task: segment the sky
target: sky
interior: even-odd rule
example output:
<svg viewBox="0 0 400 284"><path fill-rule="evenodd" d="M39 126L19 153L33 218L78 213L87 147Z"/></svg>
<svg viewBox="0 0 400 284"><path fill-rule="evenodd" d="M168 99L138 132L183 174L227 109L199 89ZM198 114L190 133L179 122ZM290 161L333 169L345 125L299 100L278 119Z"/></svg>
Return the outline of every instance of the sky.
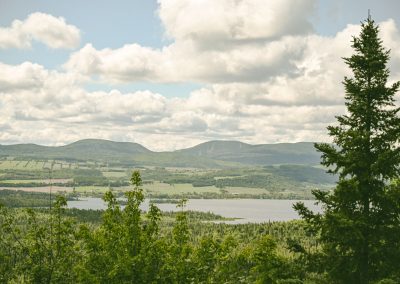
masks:
<svg viewBox="0 0 400 284"><path fill-rule="evenodd" d="M86 138L95 138L139 143L152 150L162 151L186 148L210 140L237 140L252 144L310 141L330 141L325 127L335 123L335 116L345 113L342 79L351 75L342 58L352 55L351 40L360 33L360 22L367 18L369 8L373 19L378 23L384 46L391 50L390 71L390 84L400 79L400 1L394 0L273 0L116 0L112 1L86 0L0 0L0 144L33 143L45 145L62 145Z"/></svg>

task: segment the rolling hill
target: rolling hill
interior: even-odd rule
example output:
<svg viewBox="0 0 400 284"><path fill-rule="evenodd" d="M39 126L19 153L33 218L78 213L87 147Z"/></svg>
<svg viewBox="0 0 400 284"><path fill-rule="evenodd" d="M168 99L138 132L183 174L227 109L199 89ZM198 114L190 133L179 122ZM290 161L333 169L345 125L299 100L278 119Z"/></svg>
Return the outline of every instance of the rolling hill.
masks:
<svg viewBox="0 0 400 284"><path fill-rule="evenodd" d="M152 152L139 144L127 142L118 142L96 139L85 139L63 146L43 146L32 144L0 145L0 156L9 156L21 158L46 159L84 160L105 161L131 161L134 156L145 153L150 153Z"/></svg>
<svg viewBox="0 0 400 284"><path fill-rule="evenodd" d="M188 167L212 168L231 167L247 165L305 164L310 165L319 164L320 156L313 147L313 143L304 142L300 143L291 143L269 144L252 145L236 141L209 141L190 148L169 152L154 152L137 143L125 142L118 142L96 139L81 140L64 146L43 146L32 144L0 145L0 157L8 157L39 159L59 159L68 160L87 161L87 160L136 165L140 165Z"/></svg>
<svg viewBox="0 0 400 284"><path fill-rule="evenodd" d="M217 160L255 165L291 164L319 164L320 158L320 154L315 149L312 143L308 142L294 143L264 144L256 145L252 145L236 141L209 141L187 149L180 150L177 152L199 157L206 157Z"/></svg>

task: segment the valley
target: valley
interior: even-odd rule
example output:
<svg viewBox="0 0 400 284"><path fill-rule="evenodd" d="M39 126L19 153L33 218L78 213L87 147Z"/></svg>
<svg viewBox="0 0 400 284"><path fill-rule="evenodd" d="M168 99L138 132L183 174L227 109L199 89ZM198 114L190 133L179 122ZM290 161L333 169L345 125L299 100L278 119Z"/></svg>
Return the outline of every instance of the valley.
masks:
<svg viewBox="0 0 400 284"><path fill-rule="evenodd" d="M51 185L53 191L64 192L69 195L78 196L101 196L110 189L118 196L123 196L124 192L130 189L129 179L133 170L140 170L143 180L143 187L146 197L159 199L204 198L210 199L237 198L288 199L312 199L311 189L319 189L328 190L334 186L336 178L325 173L325 170L318 166L318 154L313 148L312 143L307 143L251 145L234 141L215 141L207 142L191 148L170 152L153 152L138 144L89 139L79 141L62 147L48 147L31 144L9 145L0 145L0 189L48 192Z"/></svg>

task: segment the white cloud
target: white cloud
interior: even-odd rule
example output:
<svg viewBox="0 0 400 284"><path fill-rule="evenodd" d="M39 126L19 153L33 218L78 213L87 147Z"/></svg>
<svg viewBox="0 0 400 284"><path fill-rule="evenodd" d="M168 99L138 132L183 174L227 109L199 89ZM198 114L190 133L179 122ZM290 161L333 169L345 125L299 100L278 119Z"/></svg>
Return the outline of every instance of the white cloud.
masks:
<svg viewBox="0 0 400 284"><path fill-rule="evenodd" d="M20 65L14 66L0 64L0 75L11 71L17 75L18 79L12 86L10 78L0 82L0 121L8 122L1 125L0 139L1 143L32 142L56 145L90 137L127 141L136 141L156 150L167 150L192 145L202 141L214 139L235 139L253 143L276 142L281 140L284 134L287 139L305 139L312 140L326 125L320 121L328 122L340 107L318 106L295 106L269 105L262 102L254 102L245 97L251 97L251 85L235 84L219 85L194 91L188 98L172 98L168 99L161 95L147 91L139 91L132 93L123 93L117 90L89 92L80 87L81 78L71 74L47 70L42 66L26 62ZM330 117L324 120L320 117L321 113ZM299 129L299 124L306 125L304 130ZM243 91L247 96L239 96Z"/></svg>
<svg viewBox="0 0 400 284"><path fill-rule="evenodd" d="M162 69L159 65L164 63L161 57L161 52L150 48L142 47L136 44L126 45L121 48L115 50L105 49L98 51L90 44L86 44L82 49L72 55L70 59L64 66L69 70L79 71L84 74L97 74L103 77L106 81L110 81L111 83L120 82L141 81L143 80L148 81L157 80Z"/></svg>
<svg viewBox="0 0 400 284"><path fill-rule="evenodd" d="M312 31L312 26L306 17L312 13L316 2L312 0L279 0L266 2L265 0L254 0L250 1L238 0L221 0L217 1L211 0L197 0L193 1L177 0L159 0L159 15L165 27L168 36L175 40L192 40L196 42L197 46L206 49L212 49L231 46L233 42L240 43L246 41L272 39L285 35L302 34Z"/></svg>
<svg viewBox="0 0 400 284"><path fill-rule="evenodd" d="M10 27L4 28L0 27L0 49L13 48L30 48L33 40L41 42L51 48L62 48L71 49L79 46L80 38L80 32L78 28L72 25L66 23L65 19L47 14L37 12L29 15L24 21L16 20L13 21Z"/></svg>
<svg viewBox="0 0 400 284"><path fill-rule="evenodd" d="M33 64L29 62L26 62L18 66L13 66L0 63L0 91L13 91L22 89L33 90L40 88L44 81L43 78L49 73L43 67L37 64Z"/></svg>
<svg viewBox="0 0 400 284"><path fill-rule="evenodd" d="M154 49L136 44L128 44L120 48L96 50L90 43L74 54L65 65L66 70L74 70L90 75L98 75L106 82L113 83L139 81L168 82L183 82L187 81L210 82L259 81L267 76L272 76L278 73L286 72L294 67L292 61L302 54L302 46L298 46L299 36L308 34L313 30L308 20L315 6L315 0L298 1L294 0L282 0L267 2L262 0L246 1L228 0L214 1L210 0L206 1L162 0L159 4L159 15L168 36L173 39L173 43L161 49Z"/></svg>
<svg viewBox="0 0 400 284"><path fill-rule="evenodd" d="M258 85L263 84L263 100L278 101L285 104L300 103L336 103L341 102L336 96L332 96L323 91L323 86L330 85L340 86L340 82L347 71L341 57L351 54L350 42L352 35L357 35L360 29L359 25L350 25L332 37L323 36L310 33L311 29L307 20L314 6L314 1L277 1L273 2L257 1L202 1L164 0L160 2L159 13L167 33L175 41L169 45L160 49L156 49L135 44L128 44L120 48L96 50L90 43L73 54L64 66L68 70L99 78L102 82L114 84L136 82L197 82L205 84L229 84L238 83ZM393 75L398 76L400 63L399 33L393 19L381 23L382 35L387 46L392 49ZM259 29L255 28L257 21L247 15L265 15ZM237 26L249 32L235 32ZM293 8L299 11L292 15ZM280 99L275 95L280 90Z"/></svg>
<svg viewBox="0 0 400 284"><path fill-rule="evenodd" d="M8 122L0 124L0 141L9 143L27 141L56 144L65 143L84 138L101 138L122 141L135 141L155 150L167 150L186 147L208 140L217 139L239 140L250 143L263 143L309 141L328 141L326 126L335 122L334 116L344 113L344 91L341 82L349 70L341 58L352 55L351 35L358 35L360 27L356 25L349 25L334 36L329 37L313 34L307 18L313 7L313 1L193 1L161 0L159 13L167 33L175 41L164 48L156 49L135 44L128 44L120 48L98 50L89 43L73 54L65 65L66 74L47 70L42 66L28 62L15 66L0 64L0 121ZM202 82L205 86L192 92L185 98L167 98L151 91L120 92L117 85L111 92L99 91L91 92L84 89L81 84L89 77L95 81L98 76L102 82L115 84L140 81L163 82ZM384 45L392 49L391 80L400 79L400 33L394 21L388 20L380 24ZM292 9L297 9L300 13L292 13ZM203 5L209 9L199 9Z"/></svg>

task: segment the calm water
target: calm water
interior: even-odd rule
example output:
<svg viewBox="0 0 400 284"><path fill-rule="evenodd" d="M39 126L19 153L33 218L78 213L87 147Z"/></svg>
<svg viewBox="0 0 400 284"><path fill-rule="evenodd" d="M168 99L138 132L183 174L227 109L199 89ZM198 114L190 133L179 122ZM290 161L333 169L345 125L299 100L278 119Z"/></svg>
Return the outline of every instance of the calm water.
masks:
<svg viewBox="0 0 400 284"><path fill-rule="evenodd" d="M259 223L271 221L284 221L296 219L299 219L298 214L293 210L292 205L300 200L282 200L260 199L189 199L186 206L187 210L210 212L226 217L239 218L238 220L225 222L228 223ZM97 210L106 208L106 206L102 199L98 198L86 198L79 201L68 201L68 208L93 209ZM175 204L163 203L165 204L156 204L162 211L178 211ZM320 211L320 208L314 204L314 201L310 200L303 201L307 207L314 211ZM146 199L141 208L146 211L150 201Z"/></svg>

